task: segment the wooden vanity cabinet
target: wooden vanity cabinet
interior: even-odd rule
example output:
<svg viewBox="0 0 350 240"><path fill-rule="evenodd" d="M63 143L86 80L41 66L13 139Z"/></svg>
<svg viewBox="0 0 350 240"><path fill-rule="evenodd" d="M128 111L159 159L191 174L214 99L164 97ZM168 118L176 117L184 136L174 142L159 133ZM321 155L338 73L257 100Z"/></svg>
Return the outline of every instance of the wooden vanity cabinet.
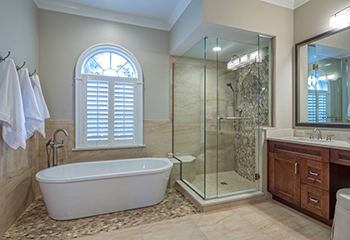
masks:
<svg viewBox="0 0 350 240"><path fill-rule="evenodd" d="M300 206L300 175L298 171L300 159L296 157L282 154L271 152L269 152L268 165L269 163L269 191L274 195L298 206Z"/></svg>
<svg viewBox="0 0 350 240"><path fill-rule="evenodd" d="M283 142L269 141L268 146L268 189L271 194L278 198L288 202L295 206L313 213L325 219L330 219L330 204L329 200L330 182L329 149L325 148L298 144L287 143Z"/></svg>

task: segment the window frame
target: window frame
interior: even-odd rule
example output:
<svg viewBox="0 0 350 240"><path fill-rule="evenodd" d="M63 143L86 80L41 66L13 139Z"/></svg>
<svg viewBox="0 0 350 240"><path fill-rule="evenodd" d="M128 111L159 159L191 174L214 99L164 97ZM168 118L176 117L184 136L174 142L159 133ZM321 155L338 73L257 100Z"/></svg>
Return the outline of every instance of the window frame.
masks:
<svg viewBox="0 0 350 240"><path fill-rule="evenodd" d="M141 67L138 61L134 55L123 47L113 44L106 43L95 45L87 49L80 55L75 68L75 144L75 150L87 150L98 149L119 148L140 147L144 147L143 142L143 76ZM114 82L122 81L125 80L134 82L134 139L132 144L123 145L119 144L115 140L107 141L107 145L101 145L100 143L92 144L87 144L86 125L86 85L87 79L92 77L96 80L108 80L111 91L114 91ZM136 77L130 78L112 76L89 74L82 74L83 67L88 60L94 55L107 50L117 53L128 60L135 70ZM110 131L114 131L114 127L109 129L109 135L111 135ZM111 95L109 95L109 99L111 100ZM114 100L110 104L114 104Z"/></svg>

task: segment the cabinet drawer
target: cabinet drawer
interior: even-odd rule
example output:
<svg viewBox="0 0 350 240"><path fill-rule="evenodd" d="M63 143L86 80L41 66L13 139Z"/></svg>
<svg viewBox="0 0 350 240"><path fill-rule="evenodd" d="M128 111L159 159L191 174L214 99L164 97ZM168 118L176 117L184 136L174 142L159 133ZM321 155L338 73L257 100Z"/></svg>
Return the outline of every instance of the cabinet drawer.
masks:
<svg viewBox="0 0 350 240"><path fill-rule="evenodd" d="M350 151L345 150L331 149L331 162L337 164L348 166L350 166Z"/></svg>
<svg viewBox="0 0 350 240"><path fill-rule="evenodd" d="M283 154L291 155L297 157L305 158L317 161L325 162L329 162L329 149L327 148L312 146L297 144L282 142L273 141L269 141L269 151L278 153Z"/></svg>
<svg viewBox="0 0 350 240"><path fill-rule="evenodd" d="M305 159L301 159L301 165L300 169L301 177L301 182L324 190L329 191L330 181L330 175L329 164L327 163L319 162Z"/></svg>
<svg viewBox="0 0 350 240"><path fill-rule="evenodd" d="M304 184L301 184L301 207L320 216L324 218L329 219L329 192Z"/></svg>

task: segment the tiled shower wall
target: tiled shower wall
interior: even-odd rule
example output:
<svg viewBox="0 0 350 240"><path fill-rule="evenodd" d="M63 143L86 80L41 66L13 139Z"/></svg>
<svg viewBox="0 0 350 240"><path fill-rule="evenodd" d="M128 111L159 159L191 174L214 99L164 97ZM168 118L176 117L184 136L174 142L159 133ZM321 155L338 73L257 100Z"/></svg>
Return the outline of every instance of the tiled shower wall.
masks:
<svg viewBox="0 0 350 240"><path fill-rule="evenodd" d="M268 49L264 49L265 56L262 63L258 64L256 63L237 69L234 73L234 79L238 80L237 85L238 89L237 108L242 110L242 117L250 116L252 120L247 120L239 121L234 124L233 129L235 135L234 148L234 153L236 160L234 169L238 174L247 179L254 181L256 154L255 144L256 144L255 128L259 126L269 126L269 94L270 87L269 78L269 61ZM260 100L258 104L258 91L260 94ZM260 75L260 82L259 79L259 73Z"/></svg>

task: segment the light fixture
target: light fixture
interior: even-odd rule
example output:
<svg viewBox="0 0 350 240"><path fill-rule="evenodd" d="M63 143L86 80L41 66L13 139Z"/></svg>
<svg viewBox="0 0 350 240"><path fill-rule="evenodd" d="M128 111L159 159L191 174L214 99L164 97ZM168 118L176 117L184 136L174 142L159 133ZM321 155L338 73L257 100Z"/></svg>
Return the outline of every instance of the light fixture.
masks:
<svg viewBox="0 0 350 240"><path fill-rule="evenodd" d="M328 75L327 78L328 80L332 80L335 79L335 74L330 74L332 75Z"/></svg>
<svg viewBox="0 0 350 240"><path fill-rule="evenodd" d="M231 59L227 64L227 69L230 70L234 68L235 66L239 64L239 57L237 55L233 55L231 58Z"/></svg>
<svg viewBox="0 0 350 240"><path fill-rule="evenodd" d="M220 51L221 49L221 48L217 46L218 47L214 47L213 50L214 51Z"/></svg>
<svg viewBox="0 0 350 240"><path fill-rule="evenodd" d="M258 51L253 51L255 52L249 52L245 54L240 57L234 54L231 58L231 59L227 64L227 69L233 71L239 68L246 66L247 64L251 64L256 61L256 57L260 56Z"/></svg>
<svg viewBox="0 0 350 240"><path fill-rule="evenodd" d="M256 51L250 54L250 58L251 60L255 60L258 55L258 51Z"/></svg>
<svg viewBox="0 0 350 240"><path fill-rule="evenodd" d="M350 6L338 12L331 16L330 20L329 21L330 26L334 28L341 28L346 27L350 25Z"/></svg>
<svg viewBox="0 0 350 240"><path fill-rule="evenodd" d="M326 64L323 66L327 66L326 67L331 65L331 63Z"/></svg>
<svg viewBox="0 0 350 240"><path fill-rule="evenodd" d="M248 55L245 55L240 58L241 63L243 63L247 61L248 59Z"/></svg>
<svg viewBox="0 0 350 240"><path fill-rule="evenodd" d="M327 79L326 76L322 76L318 78L320 79L318 80L321 80L322 81Z"/></svg>

